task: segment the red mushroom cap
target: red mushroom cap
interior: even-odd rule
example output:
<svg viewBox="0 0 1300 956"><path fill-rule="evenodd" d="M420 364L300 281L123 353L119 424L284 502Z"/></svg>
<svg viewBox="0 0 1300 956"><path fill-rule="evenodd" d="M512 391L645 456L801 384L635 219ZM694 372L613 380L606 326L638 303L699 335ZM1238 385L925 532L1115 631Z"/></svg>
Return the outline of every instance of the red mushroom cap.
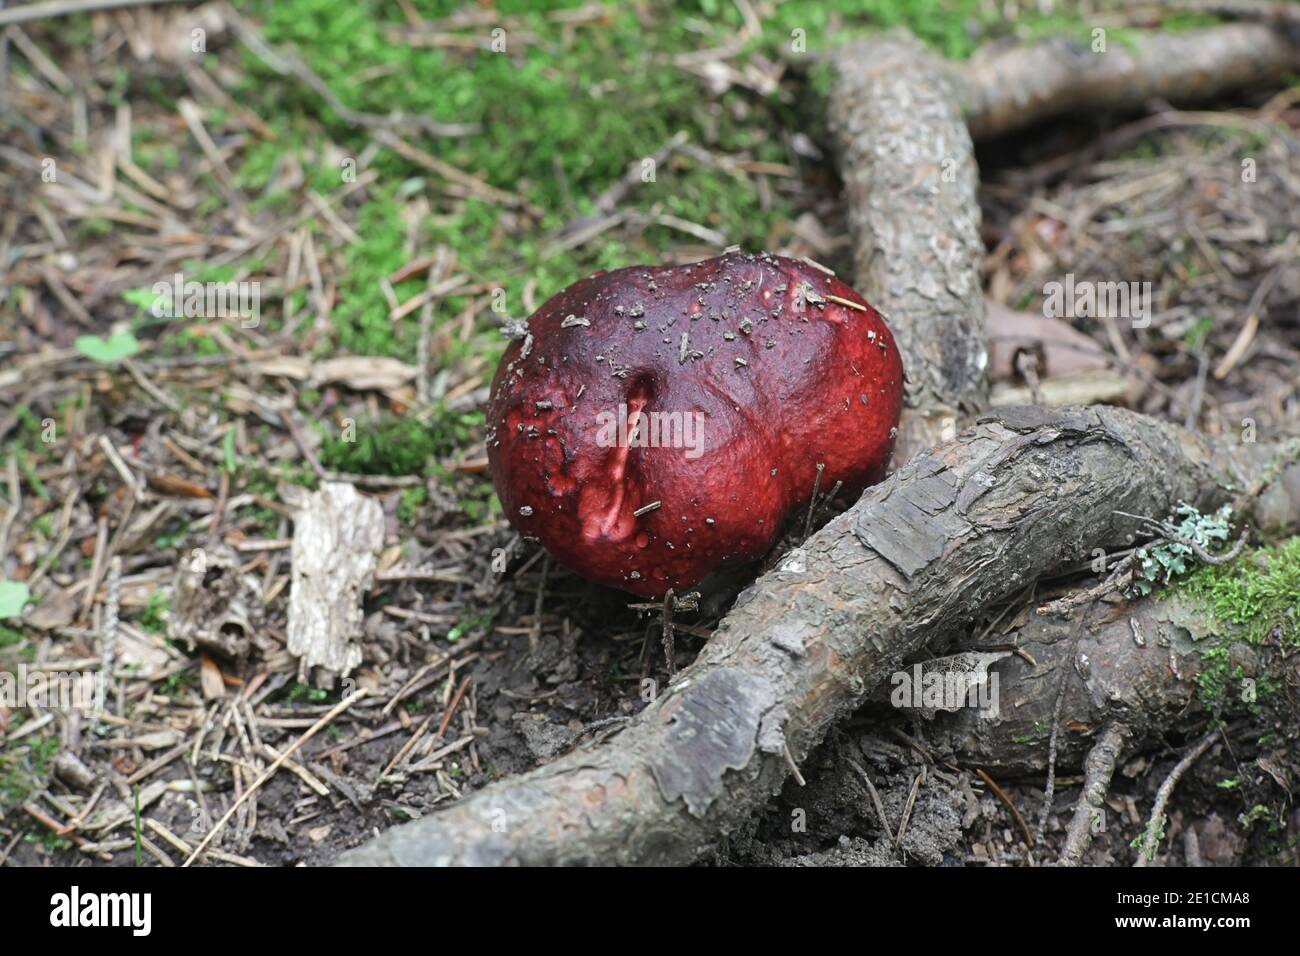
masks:
<svg viewBox="0 0 1300 956"><path fill-rule="evenodd" d="M785 518L810 500L821 462L823 492L839 481L848 496L883 478L896 435L903 394L903 366L892 335L879 314L857 293L820 266L783 257L730 253L710 260L677 267L629 267L583 279L553 296L529 319L526 336L509 344L495 376L489 405L487 449L494 485L510 523L522 534L536 537L559 562L592 580L650 598L691 587L718 567L756 560L772 548Z"/></svg>

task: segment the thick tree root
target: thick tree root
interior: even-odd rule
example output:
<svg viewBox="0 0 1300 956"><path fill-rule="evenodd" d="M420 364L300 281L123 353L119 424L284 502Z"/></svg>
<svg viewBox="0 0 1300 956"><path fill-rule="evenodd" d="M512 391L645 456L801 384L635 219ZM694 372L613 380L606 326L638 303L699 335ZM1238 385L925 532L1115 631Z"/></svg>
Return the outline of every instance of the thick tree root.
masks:
<svg viewBox="0 0 1300 956"><path fill-rule="evenodd" d="M909 35L892 35L846 46L834 55L837 78L827 109L838 149L854 239L856 287L884 314L896 336L905 364L907 384L895 459L898 463L956 433L956 423L985 408L987 399L984 306L979 267L983 253L973 145L960 111L957 85L946 67Z"/></svg>
<svg viewBox="0 0 1300 956"><path fill-rule="evenodd" d="M1300 36L1278 24L1235 23L1182 32L1161 32L1106 40L1104 51L1095 52L1091 44L1058 37L1030 45L976 56L964 67L951 67L971 136L976 140L992 138L1055 116L1093 109L1140 109L1156 98L1184 104L1246 87L1275 84L1300 66Z"/></svg>
<svg viewBox="0 0 1300 956"><path fill-rule="evenodd" d="M1076 767L1103 728L1116 722L1124 724L1131 748L1136 750L1175 729L1183 730L1221 711L1256 703L1265 688L1275 688L1283 710L1294 710L1294 696L1300 687L1300 660L1274 644L1256 645L1233 639L1209 609L1176 589L1166 595L1134 600L1098 600L1072 612L1068 618L1037 614L1031 607L1023 609L1016 624L997 640L1012 643L1034 663L1020 656L1007 657L989 668L997 675L1000 701L996 718L985 718L968 708L937 716L926 738L936 750L953 754L959 761L1015 774L1038 774L1046 771L1057 689L1064 673L1065 692L1059 715L1058 759L1061 766ZM974 650L978 645L960 640L953 650ZM1214 651L1211 658L1231 665L1207 665L1206 650ZM1300 525L1299 498L1291 526Z"/></svg>
<svg viewBox="0 0 1300 956"><path fill-rule="evenodd" d="M911 462L820 531L744 594L695 662L615 738L599 746L577 751L537 770L488 787L430 817L394 828L342 859L351 864L481 864L682 863L692 860L764 804L789 774L789 754L798 763L825 733L908 658L940 650L969 629L969 622L1020 592L1030 581L1086 558L1093 548L1123 545L1131 524L1113 513L1167 514L1182 500L1210 510L1229 500L1226 488L1253 470L1261 455L1256 446L1218 447L1189 432L1121 409L1006 409Z"/></svg>

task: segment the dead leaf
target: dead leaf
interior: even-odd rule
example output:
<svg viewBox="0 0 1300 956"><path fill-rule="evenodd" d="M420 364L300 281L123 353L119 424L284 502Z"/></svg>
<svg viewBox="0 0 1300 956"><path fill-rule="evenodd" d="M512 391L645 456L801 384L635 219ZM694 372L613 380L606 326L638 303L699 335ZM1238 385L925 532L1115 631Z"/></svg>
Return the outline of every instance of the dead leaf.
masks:
<svg viewBox="0 0 1300 956"><path fill-rule="evenodd" d="M161 494L169 496L202 499L209 499L214 496L208 489L187 480L166 472L155 472L147 475L147 481L150 487Z"/></svg>
<svg viewBox="0 0 1300 956"><path fill-rule="evenodd" d="M986 312L990 351L989 376L994 381L1020 378L1014 367L1015 353L1026 350L1036 351L1042 358L1038 374L1044 380L1079 372L1105 368L1107 364L1104 350L1089 336L1076 330L1065 321L1029 312L1013 310L986 298Z"/></svg>
<svg viewBox="0 0 1300 956"><path fill-rule="evenodd" d="M308 359L292 356L281 356L250 363L246 369L263 375L284 377L302 381L306 380L311 373L312 365Z"/></svg>
<svg viewBox="0 0 1300 956"><path fill-rule="evenodd" d="M68 626L75 619L78 609L78 603L64 588L52 587L39 596L39 603L29 610L24 619L25 623L39 630L50 630Z"/></svg>
<svg viewBox="0 0 1300 956"><path fill-rule="evenodd" d="M392 358L365 356L348 356L315 363L311 373L311 383L315 386L326 384L340 384L355 390L385 390L396 389L414 380L419 371L416 367Z"/></svg>
<svg viewBox="0 0 1300 956"><path fill-rule="evenodd" d="M214 659L204 652L201 656L200 679L202 694L205 700L218 700L223 698L225 694L224 681L220 670Z"/></svg>
<svg viewBox="0 0 1300 956"><path fill-rule="evenodd" d="M1105 404L1115 404L1124 400L1132 383L1126 376L1109 369L1103 368L1075 372L1051 378L1040 383L1039 396L1042 404L1050 406ZM994 384L990 396L990 406L1003 407L1036 403L1029 387L1003 381Z"/></svg>

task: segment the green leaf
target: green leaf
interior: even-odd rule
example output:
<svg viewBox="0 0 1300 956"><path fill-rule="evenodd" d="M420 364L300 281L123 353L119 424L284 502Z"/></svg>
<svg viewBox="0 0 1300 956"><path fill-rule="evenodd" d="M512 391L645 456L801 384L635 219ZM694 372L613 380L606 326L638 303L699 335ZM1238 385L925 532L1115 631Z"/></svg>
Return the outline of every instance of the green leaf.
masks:
<svg viewBox="0 0 1300 956"><path fill-rule="evenodd" d="M0 620L18 617L30 598L30 591L25 583L11 581L0 581Z"/></svg>
<svg viewBox="0 0 1300 956"><path fill-rule="evenodd" d="M223 441L224 466L226 471L231 474L235 473L237 469L234 441L235 440L234 429L229 429L225 435Z"/></svg>
<svg viewBox="0 0 1300 956"><path fill-rule="evenodd" d="M123 300L129 304L133 304L144 310L151 310L155 302L159 297L151 289L143 288L125 290L122 294Z"/></svg>
<svg viewBox="0 0 1300 956"><path fill-rule="evenodd" d="M75 347L83 356L105 365L112 365L137 353L140 348L139 343L130 332L120 332L113 335L106 340L97 336L81 336L76 339Z"/></svg>

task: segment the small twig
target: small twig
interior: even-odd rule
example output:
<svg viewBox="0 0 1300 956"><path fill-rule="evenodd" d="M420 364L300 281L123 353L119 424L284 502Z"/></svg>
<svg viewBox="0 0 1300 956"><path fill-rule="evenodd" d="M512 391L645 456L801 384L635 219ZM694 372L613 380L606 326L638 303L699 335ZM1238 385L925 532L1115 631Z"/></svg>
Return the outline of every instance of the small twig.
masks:
<svg viewBox="0 0 1300 956"><path fill-rule="evenodd" d="M22 809L57 836L64 837L68 839L79 848L84 848L89 846L87 841L70 827L62 824L52 818L33 803L29 801L22 804ZM101 860L106 862L111 861L112 857L108 852L100 852L96 854Z"/></svg>
<svg viewBox="0 0 1300 956"><path fill-rule="evenodd" d="M387 129L375 134L375 141L415 165L420 166L453 183L475 196L488 202L522 209L539 219L544 212L523 197L494 186L482 179L472 175L406 142Z"/></svg>
<svg viewBox="0 0 1300 956"><path fill-rule="evenodd" d="M1101 598L1115 590L1127 587L1132 582L1132 571L1136 562L1135 554L1130 553L1119 561L1108 576L1099 583L1090 588L1076 592L1036 608L1038 614L1065 614L1077 607L1085 605Z"/></svg>
<svg viewBox="0 0 1300 956"><path fill-rule="evenodd" d="M605 215L582 218L568 223L555 234L556 240L580 234L585 230L606 218L623 200L632 189L642 184L641 174L642 166L639 162L632 165L626 174L596 197L594 204L595 208ZM648 158L655 168L660 166L687 141L687 132L679 131L657 151Z"/></svg>
<svg viewBox="0 0 1300 956"><path fill-rule="evenodd" d="M376 781L378 783L388 776L395 766L397 766L422 738L431 722L434 715L431 711L413 733L384 767L379 774Z"/></svg>
<svg viewBox="0 0 1300 956"><path fill-rule="evenodd" d="M432 292L445 277L449 258L447 247L440 245L426 276L426 299L421 308L420 314L418 348L418 372L416 380L417 398L421 405L430 404L429 369L434 314L438 301L438 296Z"/></svg>
<svg viewBox="0 0 1300 956"><path fill-rule="evenodd" d="M1170 543L1176 543L1185 546L1203 563L1216 566L1229 563L1239 556L1247 543L1248 531L1244 531L1230 550L1218 555L1212 554L1199 544L1183 535L1169 523L1148 517L1115 510L1113 514L1135 520L1147 527L1154 537L1141 547L1148 550ZM1037 608L1039 614L1065 614L1077 607L1093 602L1116 590L1121 590L1131 585L1138 560L1135 548L1122 558L1103 581L1093 587L1076 592Z"/></svg>
<svg viewBox="0 0 1300 956"><path fill-rule="evenodd" d="M529 635L529 654L535 654L538 648L542 631L542 619L550 561L549 554L543 558L539 583L533 611L533 619Z"/></svg>
<svg viewBox="0 0 1300 956"><path fill-rule="evenodd" d="M280 416L290 434L291 438L309 463L319 480L323 482L330 480L330 476L325 470L317 457L307 445L303 436L287 410L281 410Z"/></svg>
<svg viewBox="0 0 1300 956"><path fill-rule="evenodd" d="M848 764L855 770L862 779L869 793L883 831L897 848L897 840L887 818L883 805L878 793L866 771L852 759L847 759Z"/></svg>
<svg viewBox="0 0 1300 956"><path fill-rule="evenodd" d="M13 849L25 834L20 829L0 852L0 867L3 867Z"/></svg>
<svg viewBox="0 0 1300 956"><path fill-rule="evenodd" d="M1174 767L1158 789L1149 819L1141 840L1138 857L1133 866L1141 868L1146 867L1150 859L1154 858L1155 852L1164 827L1166 806L1175 786L1188 769L1210 748L1219 736L1220 728L1216 727L1201 739Z"/></svg>
<svg viewBox="0 0 1300 956"><path fill-rule="evenodd" d="M137 501L143 500L143 490L139 482L131 472L115 447L105 434L100 434L98 442L112 466Z"/></svg>
<svg viewBox="0 0 1300 956"><path fill-rule="evenodd" d="M820 507L825 507L834 501L836 496L843 486L843 480L837 480L828 493L823 498Z"/></svg>
<svg viewBox="0 0 1300 956"><path fill-rule="evenodd" d="M1152 548L1172 542L1183 545L1191 550L1200 561L1212 565L1222 565L1230 562L1239 556L1247 540L1247 532L1243 530L1242 534L1232 548L1223 554L1215 555L1207 551L1199 544L1183 535L1172 525L1165 521L1161 521L1145 516L1131 514L1116 510L1115 514L1137 520L1161 535L1144 547Z"/></svg>
<svg viewBox="0 0 1300 956"><path fill-rule="evenodd" d="M1233 342L1213 372L1215 379L1222 382L1241 359L1249 347L1260 325L1259 313L1280 275L1281 265L1274 267L1258 285L1247 307L1245 320Z"/></svg>
<svg viewBox="0 0 1300 956"><path fill-rule="evenodd" d="M1016 358L1016 367L1024 379L1030 393L1033 404L1042 404L1041 382L1039 375L1039 365L1038 356L1030 351L1021 351Z"/></svg>
<svg viewBox="0 0 1300 956"><path fill-rule="evenodd" d="M120 556L114 556L109 561L106 580L106 597L104 606L101 643L101 678L104 682L104 690L107 695L109 685L114 683L113 665L116 649L120 607L122 560Z"/></svg>
<svg viewBox="0 0 1300 956"><path fill-rule="evenodd" d="M806 781L799 769L787 741L784 745L784 756L793 778L800 787L806 786Z"/></svg>
<svg viewBox="0 0 1300 956"><path fill-rule="evenodd" d="M811 526L814 513L816 509L820 487L825 467L824 463L818 462L816 466L816 474L812 496L809 503L808 510L803 531L802 540L806 540L811 532Z"/></svg>
<svg viewBox="0 0 1300 956"><path fill-rule="evenodd" d="M927 763L934 763L933 756L922 743L899 728L894 726L890 726L886 728L888 733L897 738L903 743L915 752Z"/></svg>
<svg viewBox="0 0 1300 956"><path fill-rule="evenodd" d="M1230 550L1220 555L1211 554L1198 544L1191 540L1184 537L1171 529L1167 529L1167 537L1171 540L1190 548L1199 560L1210 565L1224 565L1236 559L1241 553L1247 541L1248 533L1244 530Z"/></svg>
<svg viewBox="0 0 1300 956"><path fill-rule="evenodd" d="M1117 722L1110 722L1105 727L1100 737L1090 750L1085 760L1085 777L1083 786L1067 831L1066 841L1058 860L1060 866L1078 866L1092 838L1094 817L1099 812L1128 732L1127 726Z"/></svg>
<svg viewBox="0 0 1300 956"><path fill-rule="evenodd" d="M1060 725L1060 715L1068 679L1074 668L1063 667L1054 704L1051 733L1049 740L1049 752L1046 783L1043 803L1034 832L1034 842L1040 842L1044 834L1054 795L1055 781L1055 773ZM1078 636L1074 643L1077 649Z"/></svg>
<svg viewBox="0 0 1300 956"><path fill-rule="evenodd" d="M662 606L662 644L666 659L668 675L670 680L676 674L674 633L672 620L675 601L673 589L669 589L664 598ZM786 755L787 759L794 765L787 748Z"/></svg>
<svg viewBox="0 0 1300 956"><path fill-rule="evenodd" d="M449 703L436 734L439 738L443 737L447 730L454 714L465 694L471 682L471 678L468 674L461 682Z"/></svg>
<svg viewBox="0 0 1300 956"><path fill-rule="evenodd" d="M1203 348L1198 348L1195 353L1197 361L1197 371L1194 381L1193 392L1185 418L1184 425L1188 430L1195 430L1204 398L1204 391L1209 365L1208 358Z"/></svg>
<svg viewBox="0 0 1300 956"><path fill-rule="evenodd" d="M91 12L104 11L133 6L146 6L180 2L185 0L50 0L50 2L27 4L7 10L0 10L0 26L15 24Z"/></svg>
<svg viewBox="0 0 1300 956"><path fill-rule="evenodd" d="M13 525L22 507L21 485L19 479L17 460L16 454L10 454L7 463L7 471L9 499L4 521L0 523L0 555L8 554L8 540Z"/></svg>
<svg viewBox="0 0 1300 956"><path fill-rule="evenodd" d="M129 358L123 361L123 366L142 389L157 401L172 412L179 414L184 410L182 404L151 381L147 377L137 364Z"/></svg>
<svg viewBox="0 0 1300 956"><path fill-rule="evenodd" d="M1001 800L1007 807L1020 827L1028 847L1032 848L1034 844L1034 839L1024 819L1009 796L998 786L986 772L981 769L976 769L976 772L980 777Z"/></svg>
<svg viewBox="0 0 1300 956"><path fill-rule="evenodd" d="M921 786L927 775L927 765L922 764L921 769L914 779L904 808L895 840L895 846L901 847L910 820L910 816Z"/></svg>

